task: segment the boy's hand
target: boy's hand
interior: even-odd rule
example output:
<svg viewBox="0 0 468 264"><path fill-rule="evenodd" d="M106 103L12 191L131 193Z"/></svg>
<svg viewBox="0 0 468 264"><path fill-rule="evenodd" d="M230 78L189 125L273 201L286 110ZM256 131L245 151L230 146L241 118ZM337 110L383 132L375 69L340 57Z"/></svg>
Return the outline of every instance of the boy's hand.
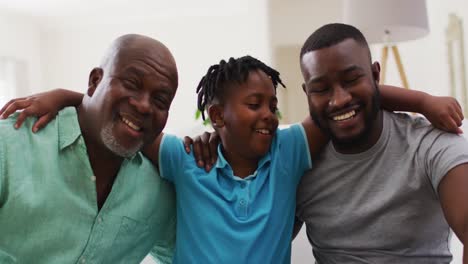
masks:
<svg viewBox="0 0 468 264"><path fill-rule="evenodd" d="M42 93L27 97L13 99L8 102L0 111L0 119L5 119L18 110L23 110L18 116L14 127L19 128L27 117L32 116L38 117L38 119L33 126L32 131L35 132L42 128L56 116L59 109L53 105L53 101L45 99L48 97L47 93Z"/></svg>
<svg viewBox="0 0 468 264"><path fill-rule="evenodd" d="M6 118L18 110L23 110L18 116L15 124L15 128L19 128L27 117L33 116L38 117L38 119L33 126L32 131L36 132L48 123L57 115L58 111L67 106L76 106L80 104L83 97L82 94L62 89L56 89L54 90L26 97L14 99L10 100L0 111L0 119L4 119Z"/></svg>
<svg viewBox="0 0 468 264"><path fill-rule="evenodd" d="M218 133L214 132L213 133L205 132L203 134L198 136L193 139L188 136L184 137L184 144L186 152L190 154L190 147L192 144L193 148L194 156L196 160L199 167L204 167L207 172L211 170L216 161L218 156L217 152L217 148L219 143Z"/></svg>
<svg viewBox="0 0 468 264"><path fill-rule="evenodd" d="M445 97L433 96L429 95L424 98L422 102L422 114L436 127L444 131L460 134L464 132L459 128L462 124L462 120L464 119L462 109L457 100L451 97Z"/></svg>

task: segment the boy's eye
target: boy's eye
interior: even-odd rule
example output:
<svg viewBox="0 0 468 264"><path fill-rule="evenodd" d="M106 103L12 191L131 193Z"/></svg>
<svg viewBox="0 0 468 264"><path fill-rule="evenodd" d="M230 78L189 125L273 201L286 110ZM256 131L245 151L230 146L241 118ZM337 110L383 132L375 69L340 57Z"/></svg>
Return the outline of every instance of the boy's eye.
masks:
<svg viewBox="0 0 468 264"><path fill-rule="evenodd" d="M247 104L248 108L249 108L253 110L255 110L259 108L260 104L254 103L249 103Z"/></svg>
<svg viewBox="0 0 468 264"><path fill-rule="evenodd" d="M271 107L270 108L271 112L276 114L278 111L278 107L277 106L273 106Z"/></svg>

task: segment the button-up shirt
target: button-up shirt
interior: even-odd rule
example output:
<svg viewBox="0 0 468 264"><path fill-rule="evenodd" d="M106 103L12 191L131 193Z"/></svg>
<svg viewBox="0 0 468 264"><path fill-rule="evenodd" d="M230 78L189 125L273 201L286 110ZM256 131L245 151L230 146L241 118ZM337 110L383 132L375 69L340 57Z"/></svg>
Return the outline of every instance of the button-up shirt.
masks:
<svg viewBox="0 0 468 264"><path fill-rule="evenodd" d="M15 117L0 121L0 259L2 263L138 263L152 250L154 256L163 263L171 262L175 240L175 197L172 185L160 177L153 165L140 152L130 159L124 160L103 207L99 210L97 205L96 180L88 158L86 146L81 133L75 108L68 108L61 111L55 120L34 135L31 131L34 120L28 119L18 131L13 128Z"/></svg>

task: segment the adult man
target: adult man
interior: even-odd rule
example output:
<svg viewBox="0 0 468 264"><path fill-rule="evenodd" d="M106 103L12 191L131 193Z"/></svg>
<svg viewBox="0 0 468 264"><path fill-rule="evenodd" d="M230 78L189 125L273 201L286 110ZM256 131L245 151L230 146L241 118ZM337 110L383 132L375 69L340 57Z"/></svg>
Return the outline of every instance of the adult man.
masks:
<svg viewBox="0 0 468 264"><path fill-rule="evenodd" d="M462 242L468 241L468 144L462 137L435 129L425 120L404 114L397 114L379 110L379 63L371 64L370 52L364 36L354 27L341 24L328 24L313 33L303 45L300 56L301 68L305 83L303 87L308 99L310 113L317 125L331 136L331 141L318 159L314 163L314 168L303 176L297 192L297 219L296 232L305 221L308 235L317 263L449 263L452 258L448 248L451 227ZM464 263L468 263L468 250L464 247Z"/></svg>
<svg viewBox="0 0 468 264"><path fill-rule="evenodd" d="M157 171L139 151L144 146L153 141L165 126L169 108L177 88L178 80L175 62L169 50L161 43L151 38L139 35L125 35L114 41L104 58L100 67L92 70L89 77L89 86L80 107L64 109L47 127L35 134L30 132L34 120L26 120L24 126L17 131L12 128L15 118L0 121L0 259L2 263L129 263L139 263L151 250L160 261L167 263L171 261L175 236L175 204L173 186L159 177Z"/></svg>

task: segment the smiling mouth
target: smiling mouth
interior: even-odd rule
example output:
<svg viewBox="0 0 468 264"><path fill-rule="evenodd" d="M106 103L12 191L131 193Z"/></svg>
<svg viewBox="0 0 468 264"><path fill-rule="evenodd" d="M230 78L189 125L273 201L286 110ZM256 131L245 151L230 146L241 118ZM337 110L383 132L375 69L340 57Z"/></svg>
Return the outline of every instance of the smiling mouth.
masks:
<svg viewBox="0 0 468 264"><path fill-rule="evenodd" d="M352 110L348 112L340 115L333 116L332 119L335 121L343 121L348 120L352 118L356 115L356 111L354 110Z"/></svg>
<svg viewBox="0 0 468 264"><path fill-rule="evenodd" d="M272 134L270 130L266 129L256 129L255 132L263 135L270 135Z"/></svg>
<svg viewBox="0 0 468 264"><path fill-rule="evenodd" d="M129 120L124 117L121 116L121 119L123 123L124 123L130 128L135 131L140 132L142 130L141 127L138 126Z"/></svg>

